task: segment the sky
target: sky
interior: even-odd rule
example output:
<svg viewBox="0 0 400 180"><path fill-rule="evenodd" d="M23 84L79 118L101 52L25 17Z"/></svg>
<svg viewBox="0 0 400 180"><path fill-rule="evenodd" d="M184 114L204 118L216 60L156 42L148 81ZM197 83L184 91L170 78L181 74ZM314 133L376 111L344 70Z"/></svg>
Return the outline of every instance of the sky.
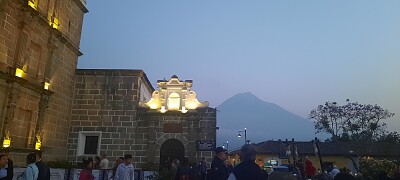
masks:
<svg viewBox="0 0 400 180"><path fill-rule="evenodd" d="M80 47L84 55L79 58L78 68L89 69L143 69L155 89L157 80L168 79L173 75L177 75L180 80L193 80L193 89L197 94L200 101L208 101L211 107L216 107L237 93L250 92L265 101L274 103L306 119L311 110L327 101L334 101L344 105L346 98L364 104L377 104L397 115L386 121L389 130L400 132L400 0L375 1L369 0L345 0L331 1L309 0L200 0L117 0L112 2L104 0L89 0L86 5L90 12L85 15Z"/></svg>

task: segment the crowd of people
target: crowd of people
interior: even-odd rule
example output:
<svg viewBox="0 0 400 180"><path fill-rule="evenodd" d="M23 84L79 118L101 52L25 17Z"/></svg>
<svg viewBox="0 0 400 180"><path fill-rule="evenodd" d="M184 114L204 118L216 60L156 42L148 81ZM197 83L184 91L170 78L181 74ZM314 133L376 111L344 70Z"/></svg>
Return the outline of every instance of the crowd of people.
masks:
<svg viewBox="0 0 400 180"><path fill-rule="evenodd" d="M20 180L50 180L51 173L50 172L50 168L43 162L42 157L42 151L36 151L29 153L26 157L26 168L18 177L14 177L14 166L13 162L9 157L9 150L4 148L0 154L0 180L11 180L15 179ZM127 154L122 157L118 157L112 170L112 176L104 179L123 180L134 180L134 167L132 163L132 155ZM94 168L95 169L108 169L109 162L105 154L100 157L98 156L94 158L83 159L81 172L79 174L79 180L94 180L96 179L92 172Z"/></svg>
<svg viewBox="0 0 400 180"><path fill-rule="evenodd" d="M233 167L229 162L229 156L225 148L219 147L215 148L215 155L210 168L207 167L207 164L204 157L197 165L197 167L188 165L187 159L184 159L182 163L175 159L171 163L170 169L172 172L172 180L187 180L191 179L206 180L363 180L361 173L353 173L345 167L339 168L334 165L328 168L328 171L322 171L314 166L312 162L306 157L304 161L300 159L293 165L289 165L288 170L284 172L276 171L268 171L260 167L256 162L256 156L257 152L255 146L250 144L245 144L240 151L240 155L241 163ZM400 180L400 169L397 175L390 177L385 173L379 174L379 179L375 180Z"/></svg>
<svg viewBox="0 0 400 180"><path fill-rule="evenodd" d="M40 151L34 151L36 152L29 153L26 157L26 162L27 166L25 170L15 179L19 180L50 180L50 169L42 160L42 152ZM4 149L4 151L0 153L0 180L12 180L14 177L14 169L13 162L9 157L9 153L8 149Z"/></svg>
<svg viewBox="0 0 400 180"><path fill-rule="evenodd" d="M110 177L105 176L107 175L100 176L103 178L101 179L126 180L135 180L134 167L132 163L132 155L128 154L125 154L124 157L119 157L116 159L114 167L112 169L112 176ZM108 166L109 162L104 153L101 158L98 156L93 159L93 158L84 159L83 162L82 167L83 165L82 170L79 175L79 180L95 180L95 178L92 172L93 169L97 169L104 170L108 169Z"/></svg>
<svg viewBox="0 0 400 180"><path fill-rule="evenodd" d="M229 155L226 149L218 146L215 150L215 154L210 169L207 165L206 160L204 156L197 166L190 165L188 159L184 157L181 162L176 159L172 160L169 167L172 176L171 180L239 180L350 180L363 179L360 173L355 174L348 169L344 167L340 169L334 165L327 171L322 172L316 169L311 161L306 157L305 162L301 159L295 162L295 166L289 166L287 172L268 172L255 163L257 151L254 145L248 144L244 144L240 151L240 157L241 163L234 167L230 164ZM18 180L50 180L50 168L42 161L42 151L36 151L26 155L26 170L15 178ZM132 155L126 153L123 157L118 157L112 170L112 176L105 179L122 180L135 180L134 167L132 163ZM94 180L96 179L92 173L93 169L102 169L107 170L109 162L105 154L99 157L84 159L82 165L82 170L79 174L79 180ZM12 180L14 175L13 161L9 157L9 151L0 152L0 180ZM385 173L379 174L379 180L400 180L400 171L394 176L390 177Z"/></svg>

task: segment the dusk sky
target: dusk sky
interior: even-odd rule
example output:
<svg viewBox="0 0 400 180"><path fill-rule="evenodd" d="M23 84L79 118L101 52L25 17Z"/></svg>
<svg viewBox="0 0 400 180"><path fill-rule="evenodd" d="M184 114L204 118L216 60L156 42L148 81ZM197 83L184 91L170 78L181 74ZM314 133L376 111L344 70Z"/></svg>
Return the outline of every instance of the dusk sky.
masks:
<svg viewBox="0 0 400 180"><path fill-rule="evenodd" d="M251 92L262 100L276 104L302 117L306 118L311 110L327 101L336 101L342 104L348 99L364 104L377 104L396 114L394 118L386 121L389 126L388 130L400 132L400 0L371 1L367 0L338 1L300 0L200 0L119 0L115 1L97 0L88 0L87 7L90 11L85 15L81 43L81 51L85 54L79 58L78 68L117 69L143 69L153 86L157 89L156 81L176 75L182 80L193 80L193 89L197 94L200 101L209 101L211 107L216 107L233 95L244 92Z"/></svg>

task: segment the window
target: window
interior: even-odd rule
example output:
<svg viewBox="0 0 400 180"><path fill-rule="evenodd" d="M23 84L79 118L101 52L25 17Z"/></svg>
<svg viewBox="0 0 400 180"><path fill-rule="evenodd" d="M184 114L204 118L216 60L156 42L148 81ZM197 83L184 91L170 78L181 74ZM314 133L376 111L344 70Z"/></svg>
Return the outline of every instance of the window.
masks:
<svg viewBox="0 0 400 180"><path fill-rule="evenodd" d="M97 154L98 143L99 137L97 136L86 136L84 152L84 154Z"/></svg>
<svg viewBox="0 0 400 180"><path fill-rule="evenodd" d="M87 155L98 155L100 154L101 136L101 131L80 131L79 134L78 141L77 154L78 156Z"/></svg>
<svg viewBox="0 0 400 180"><path fill-rule="evenodd" d="M180 104L180 97L178 93L171 93L168 98L168 110L179 110Z"/></svg>

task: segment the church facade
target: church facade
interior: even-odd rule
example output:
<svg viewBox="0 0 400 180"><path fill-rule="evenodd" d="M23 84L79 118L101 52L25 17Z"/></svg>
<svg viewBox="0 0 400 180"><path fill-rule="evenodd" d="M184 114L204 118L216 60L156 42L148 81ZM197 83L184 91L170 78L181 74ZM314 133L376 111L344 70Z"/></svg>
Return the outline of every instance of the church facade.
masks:
<svg viewBox="0 0 400 180"><path fill-rule="evenodd" d="M0 0L0 116L1 146L11 148L11 157L17 165L25 165L25 156L18 155L18 151L24 154L23 150L41 149L45 151L45 156L50 159L65 159L67 152L66 146L68 137L75 78L75 73L78 57L82 54L79 49L83 19L84 15L87 11L84 0Z"/></svg>

